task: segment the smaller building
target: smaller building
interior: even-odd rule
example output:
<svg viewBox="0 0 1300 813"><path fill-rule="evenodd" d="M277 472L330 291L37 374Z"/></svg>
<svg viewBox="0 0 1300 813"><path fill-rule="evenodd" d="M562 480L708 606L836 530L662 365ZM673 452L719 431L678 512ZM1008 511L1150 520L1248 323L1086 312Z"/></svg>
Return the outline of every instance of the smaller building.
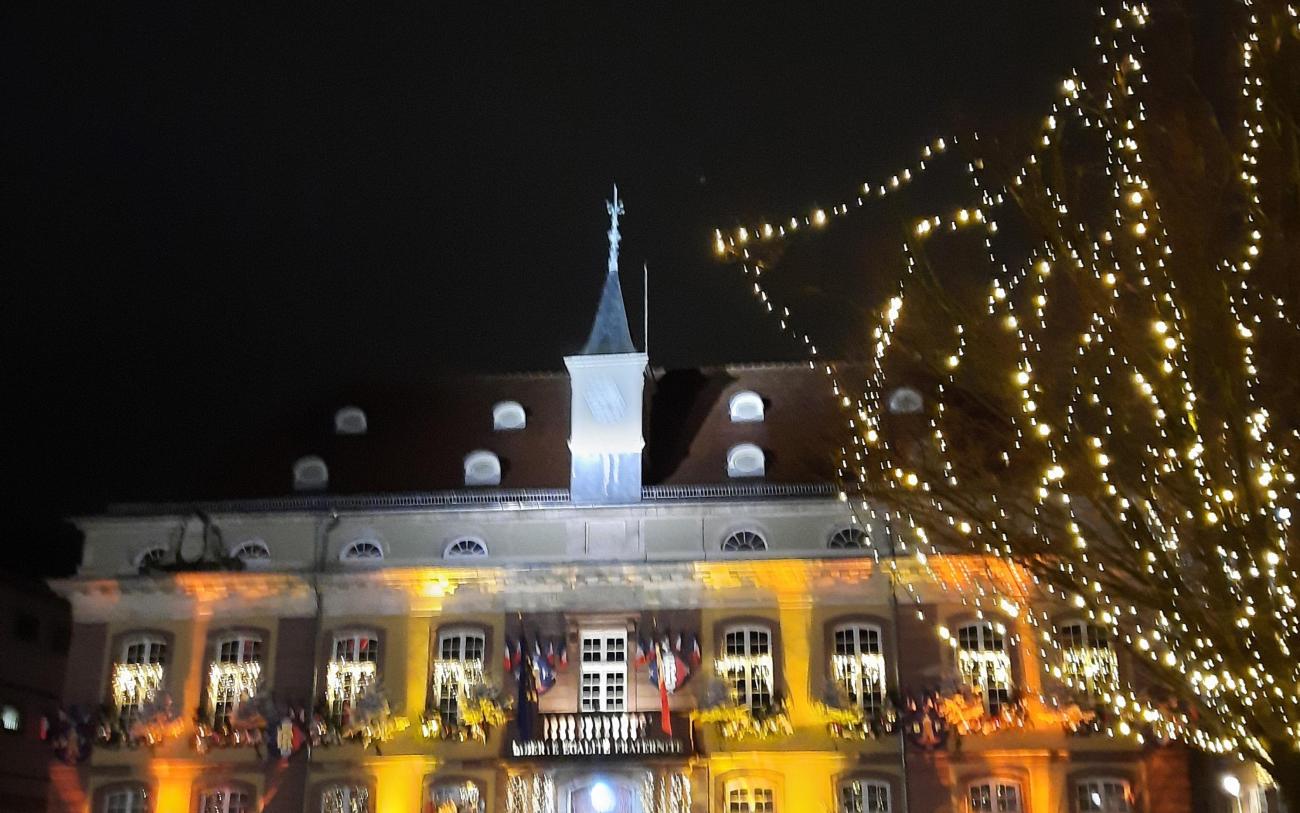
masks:
<svg viewBox="0 0 1300 813"><path fill-rule="evenodd" d="M42 582L3 575L0 579L0 745L0 811L7 813L44 813L48 805L50 754L41 742L43 716L58 705L66 667L71 633L71 619L68 605Z"/></svg>

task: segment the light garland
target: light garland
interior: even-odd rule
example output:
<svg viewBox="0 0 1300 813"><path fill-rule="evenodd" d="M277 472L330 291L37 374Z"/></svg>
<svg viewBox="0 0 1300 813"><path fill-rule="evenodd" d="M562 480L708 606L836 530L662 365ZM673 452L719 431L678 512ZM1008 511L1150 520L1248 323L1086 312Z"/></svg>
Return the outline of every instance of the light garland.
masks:
<svg viewBox="0 0 1300 813"><path fill-rule="evenodd" d="M345 706L349 708L355 704L357 697L363 694L377 680L377 666L375 662L343 659L334 659L328 663L326 677L326 695L328 707L337 715L341 713Z"/></svg>
<svg viewBox="0 0 1300 813"><path fill-rule="evenodd" d="M232 713L241 700L252 697L256 694L260 685L261 673L261 664L257 660L240 663L232 663L216 662L211 665L209 673L209 695L210 711L215 714L219 706L223 703Z"/></svg>
<svg viewBox="0 0 1300 813"><path fill-rule="evenodd" d="M1148 134L1144 36L1152 14L1144 4L1121 1L1104 8L1095 45L1101 69L1068 75L1044 122L1039 142L1001 189L985 187L978 157L966 167L979 203L916 220L904 251L907 272L872 333L874 351L862 394L856 397L761 282L767 265L748 249L771 235L714 231L715 253L740 262L762 307L825 374L833 395L845 409L854 444L841 450L842 499L899 529L899 551L929 570L943 547L1030 562L1035 590L1070 606L1123 642L1202 713L1197 717L1152 701L1129 684L1119 685L1113 651L1061 653L1046 610L1018 601L1022 616L1061 658L1067 680L1101 694L1116 722L1106 730L1117 736L1178 737L1212 752L1235 751L1296 766L1300 747L1300 620L1297 616L1297 573L1287 541L1298 500L1294 468L1300 430L1280 422L1290 404L1272 402L1258 354L1266 318L1292 344L1299 332L1285 300L1259 274L1267 255L1270 198L1260 192L1275 177L1261 166L1278 150L1280 121L1269 116L1264 60L1282 61L1297 48L1297 14L1291 5L1284 16L1246 2L1240 35L1242 111L1237 192L1245 203L1239 233L1216 263L1182 266L1145 150ZM984 320L955 324L947 341L914 292L917 250L940 236L973 231L982 241L992 274ZM982 373L1002 362L1011 403L1001 457L1005 472L1032 471L1037 479L1023 499L1015 476L986 478L970 456L953 455L969 402L954 405L953 394L991 389L964 372L976 352ZM903 343L938 375L927 416L929 431L923 469L904 463L886 431L887 356ZM1077 212L1070 189L1056 188L1044 165L1061 160L1065 130L1077 141L1096 139L1113 204ZM1008 200L1042 216L1045 241L1022 260L1005 263L998 219ZM979 609L1006 599L981 588L961 598ZM905 305L917 328L900 333ZM1061 326L1077 324L1073 345Z"/></svg>
<svg viewBox="0 0 1300 813"><path fill-rule="evenodd" d="M130 713L136 713L153 699L162 688L165 676L165 666L160 663L119 663L114 664L112 679L112 691L114 703L120 715L126 716Z"/></svg>

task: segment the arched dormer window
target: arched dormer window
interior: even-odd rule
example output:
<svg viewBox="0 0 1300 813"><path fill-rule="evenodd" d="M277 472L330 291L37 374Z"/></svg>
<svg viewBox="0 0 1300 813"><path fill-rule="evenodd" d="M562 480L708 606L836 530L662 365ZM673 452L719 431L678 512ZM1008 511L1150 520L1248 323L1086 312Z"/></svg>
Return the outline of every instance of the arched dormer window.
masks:
<svg viewBox="0 0 1300 813"><path fill-rule="evenodd" d="M337 435L365 435L368 430L367 416L363 410L355 406L346 406L336 411L334 419L334 430Z"/></svg>
<svg viewBox="0 0 1300 813"><path fill-rule="evenodd" d="M765 455L761 448L754 444L748 443L743 443L732 447L729 451L727 457L727 468L728 476L733 478L760 477L765 474Z"/></svg>
<svg viewBox="0 0 1300 813"><path fill-rule="evenodd" d="M968 813L1022 813L1023 809L1021 786L1018 782L1005 779L984 779L971 783L968 787Z"/></svg>
<svg viewBox="0 0 1300 813"><path fill-rule="evenodd" d="M344 547L340 554L340 560L346 562L357 562L378 561L384 558L383 548L377 540L367 538L355 540Z"/></svg>
<svg viewBox="0 0 1300 813"><path fill-rule="evenodd" d="M526 427L526 413L522 405L515 401L502 401L495 404L492 410L494 431L508 431L521 430Z"/></svg>
<svg viewBox="0 0 1300 813"><path fill-rule="evenodd" d="M485 450L475 450L464 457L464 481L466 486L496 486L501 484L501 467L499 459L495 453Z"/></svg>
<svg viewBox="0 0 1300 813"><path fill-rule="evenodd" d="M888 400L888 409L891 414L917 414L923 410L924 402L920 393L912 387L899 387L890 394Z"/></svg>
<svg viewBox="0 0 1300 813"><path fill-rule="evenodd" d="M860 526L846 526L835 531L830 535L827 545L830 550L846 550L863 549L868 547L868 535Z"/></svg>
<svg viewBox="0 0 1300 813"><path fill-rule="evenodd" d="M329 478L328 469L323 459L314 455L310 455L301 458L294 463L293 470L293 485L295 490L300 491L320 490L327 487Z"/></svg>
<svg viewBox="0 0 1300 813"><path fill-rule="evenodd" d="M246 562L265 562L271 558L269 547L262 539L251 539L240 543L231 549L230 556Z"/></svg>
<svg viewBox="0 0 1300 813"><path fill-rule="evenodd" d="M447 545L444 551L444 558L481 557L488 557L488 549L485 543L478 539L470 537L463 537L455 540Z"/></svg>
<svg viewBox="0 0 1300 813"><path fill-rule="evenodd" d="M144 569L150 567L160 566L165 563L169 553L166 547L160 545L156 545L147 548L136 555L134 560L134 564L137 568Z"/></svg>
<svg viewBox="0 0 1300 813"><path fill-rule="evenodd" d="M740 391L731 396L728 403L729 415L732 423L763 422L765 415L765 410L762 398L756 393L752 391Z"/></svg>
<svg viewBox="0 0 1300 813"><path fill-rule="evenodd" d="M721 551L726 552L751 552L767 550L767 544L765 539L758 531L745 529L736 531L725 538L721 544Z"/></svg>

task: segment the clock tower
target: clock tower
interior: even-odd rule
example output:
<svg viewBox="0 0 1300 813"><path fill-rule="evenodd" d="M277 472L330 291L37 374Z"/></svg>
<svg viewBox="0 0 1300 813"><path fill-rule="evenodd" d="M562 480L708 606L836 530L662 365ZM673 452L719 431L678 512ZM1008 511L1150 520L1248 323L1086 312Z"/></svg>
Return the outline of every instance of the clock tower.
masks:
<svg viewBox="0 0 1300 813"><path fill-rule="evenodd" d="M642 427L644 375L649 357L633 346L618 273L619 217L624 211L615 186L613 200L606 205L611 218L607 275L590 335L580 354L564 357L571 384L571 424L569 442L571 457L571 499L578 504L627 504L641 501L642 454L644 443Z"/></svg>

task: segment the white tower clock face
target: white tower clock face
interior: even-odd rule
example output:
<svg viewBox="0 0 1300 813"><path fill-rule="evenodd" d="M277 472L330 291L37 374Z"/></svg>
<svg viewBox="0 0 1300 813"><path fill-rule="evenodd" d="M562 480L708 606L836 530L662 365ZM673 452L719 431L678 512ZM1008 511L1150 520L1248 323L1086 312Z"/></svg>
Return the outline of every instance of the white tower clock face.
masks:
<svg viewBox="0 0 1300 813"><path fill-rule="evenodd" d="M597 423L606 424L612 424L621 421L626 411L626 404L616 384L610 378L596 378L587 385L584 394L585 399L592 416Z"/></svg>

